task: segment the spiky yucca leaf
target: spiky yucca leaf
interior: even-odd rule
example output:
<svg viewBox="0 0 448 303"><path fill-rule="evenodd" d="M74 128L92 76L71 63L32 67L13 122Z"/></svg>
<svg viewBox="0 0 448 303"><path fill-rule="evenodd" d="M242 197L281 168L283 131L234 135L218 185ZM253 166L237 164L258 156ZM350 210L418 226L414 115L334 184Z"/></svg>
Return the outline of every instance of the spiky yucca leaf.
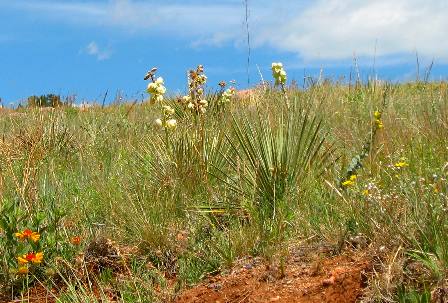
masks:
<svg viewBox="0 0 448 303"><path fill-rule="evenodd" d="M294 103L290 109L285 109L271 119L264 117L259 109L255 115L244 115L240 118L234 117L232 126L233 136L227 136L231 149L236 156L226 158L230 167L228 171L220 170L219 178L233 191L246 199L254 201L258 209L264 213L263 217L274 218L279 202L283 202L292 193L296 192L305 176L311 173L319 175L328 163L333 150L332 147L324 147L325 137L322 131L322 121L308 110Z"/></svg>

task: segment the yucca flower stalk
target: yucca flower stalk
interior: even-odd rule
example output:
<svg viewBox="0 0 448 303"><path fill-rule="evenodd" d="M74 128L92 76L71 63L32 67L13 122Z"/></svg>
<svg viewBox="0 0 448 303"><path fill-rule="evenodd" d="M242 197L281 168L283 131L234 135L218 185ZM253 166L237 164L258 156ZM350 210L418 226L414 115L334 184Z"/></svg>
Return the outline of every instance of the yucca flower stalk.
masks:
<svg viewBox="0 0 448 303"><path fill-rule="evenodd" d="M208 102L205 97L205 85L207 81L207 77L204 72L204 66L199 64L195 70L190 70L188 74L188 88L189 90L188 95L184 96L181 100L186 108L194 114L199 117L205 114L208 106Z"/></svg>
<svg viewBox="0 0 448 303"><path fill-rule="evenodd" d="M158 126L163 128L165 134L165 138L166 146L169 146L169 132L173 130L177 127L177 120L171 117L174 115L175 111L171 106L167 105L163 105L164 95L166 93L166 89L164 85L164 81L162 77L155 78L155 75L158 69L154 67L145 75L144 80L152 80L148 85L147 91L150 95L150 103L153 104L157 103L161 108L162 117L155 120L154 123Z"/></svg>
<svg viewBox="0 0 448 303"><path fill-rule="evenodd" d="M283 64L280 62L274 62L271 67L272 71L272 74L275 81L275 86L280 86L281 89L286 101L287 106L289 109L290 105L289 100L286 89L287 74L283 67Z"/></svg>
<svg viewBox="0 0 448 303"><path fill-rule="evenodd" d="M205 95L205 86L207 81L207 77L205 74L203 65L198 65L196 69L188 71L188 87L189 89L188 94L180 99L183 104L186 111L192 113L195 125L195 128L193 136L200 139L199 140L197 148L201 161L201 170L203 173L205 178L207 178L205 160L206 155L205 150L205 136L206 138L205 119L207 109L209 105Z"/></svg>
<svg viewBox="0 0 448 303"><path fill-rule="evenodd" d="M221 105L225 105L231 102L232 98L234 97L236 93L236 89L232 86L226 89L227 84L223 81L222 80L219 84L220 88L221 88L219 94L219 104Z"/></svg>
<svg viewBox="0 0 448 303"><path fill-rule="evenodd" d="M153 104L162 102L164 98L164 94L166 93L166 89L164 85L164 79L161 77L155 78L155 75L158 69L154 67L145 75L144 80L150 80L152 81L148 84L147 91L150 95L150 103Z"/></svg>
<svg viewBox="0 0 448 303"><path fill-rule="evenodd" d="M165 138L166 146L168 147L170 146L169 141L169 133L174 130L177 126L177 120L171 117L174 115L175 111L172 107L167 105L163 105L162 108L162 121L161 125L164 129Z"/></svg>

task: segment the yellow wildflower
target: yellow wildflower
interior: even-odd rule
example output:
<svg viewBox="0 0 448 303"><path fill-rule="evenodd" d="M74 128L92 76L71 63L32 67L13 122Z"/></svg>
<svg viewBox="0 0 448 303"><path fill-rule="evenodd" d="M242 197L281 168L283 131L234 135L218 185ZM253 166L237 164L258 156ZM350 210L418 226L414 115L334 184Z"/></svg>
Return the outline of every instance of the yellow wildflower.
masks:
<svg viewBox="0 0 448 303"><path fill-rule="evenodd" d="M349 180L345 180L347 181L342 182L342 186L346 187L351 186L355 183Z"/></svg>
<svg viewBox="0 0 448 303"><path fill-rule="evenodd" d="M394 164L394 167L397 168L402 169L400 168L408 167L409 165L408 163L403 160L400 161Z"/></svg>
<svg viewBox="0 0 448 303"><path fill-rule="evenodd" d="M356 181L357 177L357 175L351 175L348 179L341 183L342 186L347 187L354 185Z"/></svg>
<svg viewBox="0 0 448 303"><path fill-rule="evenodd" d="M381 112L377 111L376 111L374 113L374 118L379 120L379 118L380 120L382 115Z"/></svg>
<svg viewBox="0 0 448 303"><path fill-rule="evenodd" d="M375 123L376 125L379 129L383 128L383 124L381 120L379 119L375 119Z"/></svg>

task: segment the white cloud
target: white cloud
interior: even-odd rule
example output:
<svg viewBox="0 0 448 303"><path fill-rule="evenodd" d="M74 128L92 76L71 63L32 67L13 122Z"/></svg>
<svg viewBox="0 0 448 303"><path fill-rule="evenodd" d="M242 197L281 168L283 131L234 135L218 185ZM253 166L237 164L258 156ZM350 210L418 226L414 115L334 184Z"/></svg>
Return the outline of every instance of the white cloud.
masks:
<svg viewBox="0 0 448 303"><path fill-rule="evenodd" d="M111 56L111 51L108 49L101 49L95 41L92 41L84 48L84 52L88 54L89 55L94 56L98 59L97 60L101 61L109 59Z"/></svg>
<svg viewBox="0 0 448 303"><path fill-rule="evenodd" d="M399 56L408 54L418 51L420 55L430 58L434 57L448 61L448 41L445 34L448 23L448 2L444 0L353 0L340 1L336 0L320 0L283 22L279 22L275 27L261 29L256 36L256 40L259 45L268 44L280 49L299 53L307 60L325 59L330 60L338 60L348 58L355 52L359 56L373 56L375 52L375 44L377 43L376 55L381 56Z"/></svg>
<svg viewBox="0 0 448 303"><path fill-rule="evenodd" d="M137 32L149 34L174 34L178 36L196 36L201 39L207 36L216 36L219 31L233 31L240 26L242 13L241 6L231 1L226 4L217 2L205 4L201 1L168 1L162 2L150 1L116 0L89 2L73 1L69 3L61 1L55 2L31 0L27 1L21 0L16 0L6 5L13 8L33 12L39 12L49 18L63 22L69 22L73 24L117 28L132 32Z"/></svg>
<svg viewBox="0 0 448 303"><path fill-rule="evenodd" d="M375 53L375 44L377 58L391 62L404 58L408 61L416 50L422 58L441 60L448 62L448 41L445 34L448 23L448 0L326 0L304 1L278 0L274 1L258 0L249 2L251 6L250 25L251 37L254 47L263 47L267 45L279 50L297 53L306 62L313 62L325 60L329 62L350 59L355 52L358 57L372 57ZM242 1L173 0L159 1L144 1L128 0L51 2L47 1L16 0L6 2L8 6L23 10L38 11L63 22L86 26L108 27L146 35L162 35L187 38L194 47L233 43L244 45L244 9Z"/></svg>

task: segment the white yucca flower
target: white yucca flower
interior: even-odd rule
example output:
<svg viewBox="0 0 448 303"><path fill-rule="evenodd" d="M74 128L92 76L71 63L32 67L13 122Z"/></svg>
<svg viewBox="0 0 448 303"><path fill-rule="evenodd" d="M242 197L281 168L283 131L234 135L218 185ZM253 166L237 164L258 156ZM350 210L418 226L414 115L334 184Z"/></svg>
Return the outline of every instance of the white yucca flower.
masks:
<svg viewBox="0 0 448 303"><path fill-rule="evenodd" d="M277 63L273 62L275 63L272 63L272 73L273 77L275 80L275 84L277 85L281 84L283 85L286 83L287 77L286 71L283 68L283 64L279 62Z"/></svg>
<svg viewBox="0 0 448 303"><path fill-rule="evenodd" d="M168 120L167 120L165 124L167 124L164 126L168 129L172 129L176 128L177 124L177 120L175 119L170 119Z"/></svg>
<svg viewBox="0 0 448 303"><path fill-rule="evenodd" d="M154 122L156 126L162 127L163 125L163 123L161 119L159 118L160 119L156 119Z"/></svg>

